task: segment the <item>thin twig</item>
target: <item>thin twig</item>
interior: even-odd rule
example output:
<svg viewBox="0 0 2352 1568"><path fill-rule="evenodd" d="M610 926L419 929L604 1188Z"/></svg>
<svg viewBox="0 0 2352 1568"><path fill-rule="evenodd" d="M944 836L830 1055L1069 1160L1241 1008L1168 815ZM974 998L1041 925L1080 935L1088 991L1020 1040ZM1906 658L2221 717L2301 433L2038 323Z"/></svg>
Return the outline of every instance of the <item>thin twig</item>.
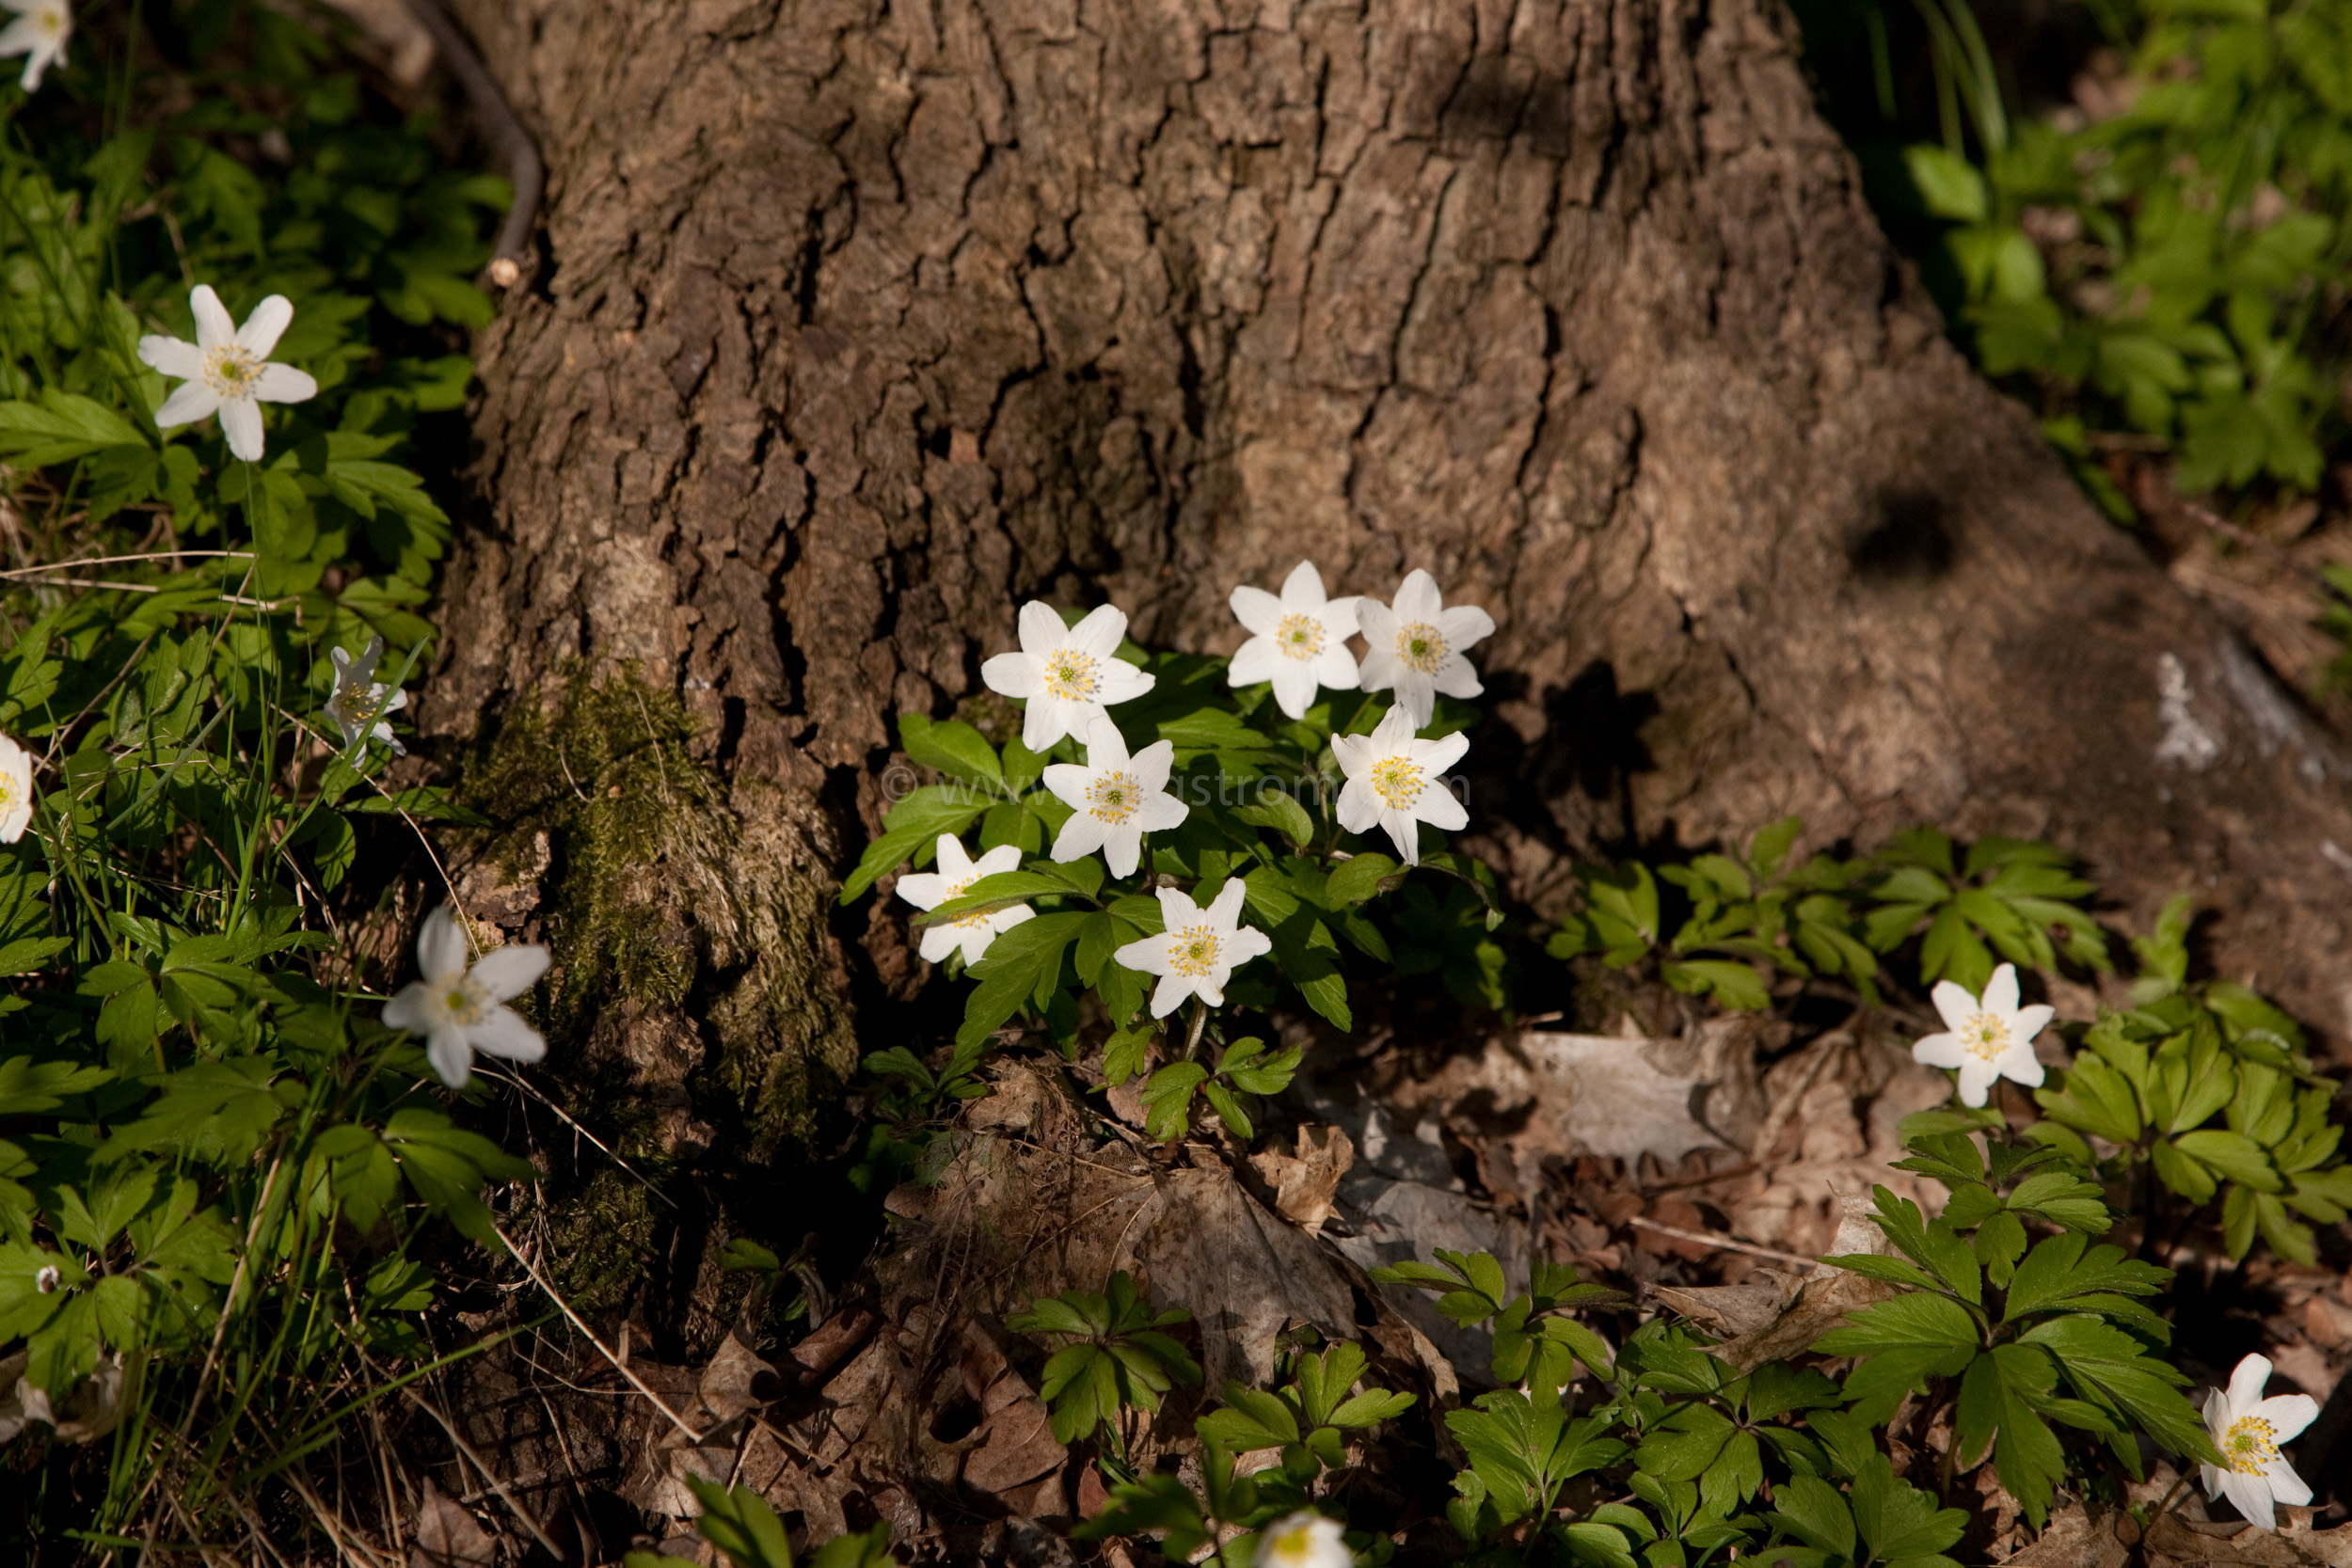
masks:
<svg viewBox="0 0 2352 1568"><path fill-rule="evenodd" d="M546 1293L579 1332L613 1366L635 1389L646 1398L694 1445L699 1447L703 1434L689 1423L628 1367L626 1361L604 1344L501 1228L493 1227L494 1232L533 1281Z"/></svg>
<svg viewBox="0 0 2352 1568"><path fill-rule="evenodd" d="M2333 586L2319 569L2300 560L2284 547L2215 514L2203 506L2191 502L2182 502L2179 510L2213 533L2267 556L2276 562L2325 590Z"/></svg>
<svg viewBox="0 0 2352 1568"><path fill-rule="evenodd" d="M93 565L146 561L202 558L225 558L252 559L252 552L229 550L172 550L161 552L147 552L73 559L0 571L0 579L9 579Z"/></svg>
<svg viewBox="0 0 2352 1568"><path fill-rule="evenodd" d="M544 167L534 143L465 36L435 0L407 0L408 9L425 28L465 92L492 151L505 162L515 198L496 242L488 275L500 287L510 287L520 278L544 187Z"/></svg>
<svg viewBox="0 0 2352 1568"><path fill-rule="evenodd" d="M1784 1252L1714 1233L1693 1230L1636 1215L1627 1222L1630 1225L1720 1250L1728 1250L1812 1269L1820 1266L1820 1259Z"/></svg>
<svg viewBox="0 0 2352 1568"><path fill-rule="evenodd" d="M564 1555L531 1513L512 1493L468 1441L459 1433L453 1422L431 1403L421 1399L411 1386L404 1385L401 1390L409 1402L441 1426L454 1447L484 1477L508 1509L559 1562L564 1561Z"/></svg>

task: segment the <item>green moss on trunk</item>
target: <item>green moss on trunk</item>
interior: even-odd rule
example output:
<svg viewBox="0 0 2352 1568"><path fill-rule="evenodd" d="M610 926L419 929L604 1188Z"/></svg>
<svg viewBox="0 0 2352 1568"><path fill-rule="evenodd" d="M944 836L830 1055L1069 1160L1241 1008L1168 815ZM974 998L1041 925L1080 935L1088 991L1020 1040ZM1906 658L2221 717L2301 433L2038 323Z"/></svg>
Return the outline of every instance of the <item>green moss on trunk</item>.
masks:
<svg viewBox="0 0 2352 1568"><path fill-rule="evenodd" d="M858 1057L848 1008L834 978L826 917L834 879L817 847L820 828L814 808L766 784L726 781L692 753L697 725L676 692L648 686L634 664L596 671L578 661L562 671L551 701L516 704L466 775L466 801L496 822L488 851L513 873L530 864L537 834L547 834L548 858L540 906L558 967L546 1022L551 1043L582 1047L610 1035L641 1075L680 1077L650 1061L645 1040L699 1039L701 1059L690 1069L698 1117L742 1134L758 1156L812 1132L819 1098L847 1079ZM727 1103L707 1103L715 1087Z"/></svg>

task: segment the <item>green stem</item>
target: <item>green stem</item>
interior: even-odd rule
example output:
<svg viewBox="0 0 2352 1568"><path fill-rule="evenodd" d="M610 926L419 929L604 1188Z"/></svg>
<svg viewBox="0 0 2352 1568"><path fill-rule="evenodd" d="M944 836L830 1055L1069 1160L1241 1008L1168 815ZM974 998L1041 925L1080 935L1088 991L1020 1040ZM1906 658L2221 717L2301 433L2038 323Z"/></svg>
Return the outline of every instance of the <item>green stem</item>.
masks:
<svg viewBox="0 0 2352 1568"><path fill-rule="evenodd" d="M1191 1014L1183 1059L1197 1059L1208 1018L1208 1008L1204 1001L1196 995L1191 1002Z"/></svg>

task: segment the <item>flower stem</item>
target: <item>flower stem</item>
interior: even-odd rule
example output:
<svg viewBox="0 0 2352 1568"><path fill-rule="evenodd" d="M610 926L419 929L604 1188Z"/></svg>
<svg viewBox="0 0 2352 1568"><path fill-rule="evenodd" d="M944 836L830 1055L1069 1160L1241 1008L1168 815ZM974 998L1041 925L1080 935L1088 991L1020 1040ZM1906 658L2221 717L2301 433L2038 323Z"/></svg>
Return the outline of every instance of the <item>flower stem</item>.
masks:
<svg viewBox="0 0 2352 1568"><path fill-rule="evenodd" d="M1208 1009L1204 1001L1197 995L1192 999L1191 1012L1184 1055L1185 1060L1197 1058L1208 1018Z"/></svg>

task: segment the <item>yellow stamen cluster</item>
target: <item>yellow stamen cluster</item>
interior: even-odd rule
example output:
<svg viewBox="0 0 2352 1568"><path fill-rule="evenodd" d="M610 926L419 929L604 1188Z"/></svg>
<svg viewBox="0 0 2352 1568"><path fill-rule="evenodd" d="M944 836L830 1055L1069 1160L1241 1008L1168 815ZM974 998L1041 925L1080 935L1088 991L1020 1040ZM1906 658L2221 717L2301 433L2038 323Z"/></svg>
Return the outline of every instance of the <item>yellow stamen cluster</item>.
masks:
<svg viewBox="0 0 2352 1568"><path fill-rule="evenodd" d="M1313 1537L1310 1528L1302 1526L1269 1539L1267 1545L1267 1555L1273 1562L1287 1568L1291 1565L1308 1563L1313 1549Z"/></svg>
<svg viewBox="0 0 2352 1568"><path fill-rule="evenodd" d="M1294 660L1303 661L1317 657L1324 650L1326 638L1325 628L1318 619L1303 614L1291 614L1280 618L1275 636L1276 646L1283 656Z"/></svg>
<svg viewBox="0 0 2352 1568"><path fill-rule="evenodd" d="M1088 811L1098 819L1115 825L1125 822L1140 806L1144 793L1136 775L1123 771L1104 775L1094 780L1086 787L1085 796Z"/></svg>
<svg viewBox="0 0 2352 1568"><path fill-rule="evenodd" d="M1369 780L1372 788L1390 808L1400 810L1408 810L1427 785L1425 771L1415 762L1404 756L1390 756L1375 763L1370 771Z"/></svg>
<svg viewBox="0 0 2352 1568"><path fill-rule="evenodd" d="M2218 1446L2233 1473L2248 1475L2263 1474L2268 1464L2280 1458L2275 1426L2265 1418L2249 1415L2238 1418L2231 1424Z"/></svg>
<svg viewBox="0 0 2352 1568"><path fill-rule="evenodd" d="M1414 622L1399 626L1396 635L1397 656L1411 669L1425 673L1435 673L1449 654L1448 645L1437 627L1426 623Z"/></svg>
<svg viewBox="0 0 2352 1568"><path fill-rule="evenodd" d="M1101 684L1097 661L1089 655L1073 649L1061 649L1046 657L1043 680L1047 694L1057 699L1077 702L1089 702L1096 699Z"/></svg>
<svg viewBox="0 0 2352 1568"><path fill-rule="evenodd" d="M1187 977L1197 978L1210 974L1216 970L1220 941L1214 929L1206 926L1186 927L1169 949L1168 962L1171 973Z"/></svg>
<svg viewBox="0 0 2352 1568"><path fill-rule="evenodd" d="M453 1022L462 1026L470 1026L480 1023L485 1015L489 999L485 991L468 978L461 978L452 984L442 999L445 1007Z"/></svg>
<svg viewBox="0 0 2352 1568"><path fill-rule="evenodd" d="M223 398L239 399L250 397L262 369L262 360L249 351L234 343L218 346L207 352L202 373L208 388Z"/></svg>
<svg viewBox="0 0 2352 1568"><path fill-rule="evenodd" d="M2011 1035L2007 1022L1995 1014L1980 1011L1972 1015L1958 1033L1965 1049L1982 1060L1993 1061L2006 1053L2011 1047Z"/></svg>

